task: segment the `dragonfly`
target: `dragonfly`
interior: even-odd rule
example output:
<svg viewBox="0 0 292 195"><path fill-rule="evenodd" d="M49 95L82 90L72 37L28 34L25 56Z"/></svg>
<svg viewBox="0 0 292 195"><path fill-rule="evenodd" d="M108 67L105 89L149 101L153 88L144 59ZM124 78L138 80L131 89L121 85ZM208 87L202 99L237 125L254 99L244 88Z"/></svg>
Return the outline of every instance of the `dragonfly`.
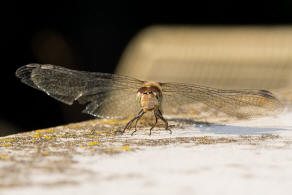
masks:
<svg viewBox="0 0 292 195"><path fill-rule="evenodd" d="M266 90L245 89L241 90L232 90L220 89L194 84L165 82L143 81L131 77L108 73L92 72L73 70L59 66L48 64L28 64L17 69L16 75L24 83L43 92L61 102L71 105L76 101L86 105L83 112L99 118L119 118L128 117L135 114L135 117L130 120L122 130L116 131L122 133L131 128L135 122L133 134L137 131L137 124L144 114L148 112L152 112L155 118L155 123L151 126L149 136L153 129L157 124L158 119L162 120L165 126L165 129L172 133L169 127L168 122L164 117L165 114L180 110L178 108L191 109L192 106L183 106L198 103L200 103L218 111L233 117L244 118L251 118L261 116L273 115L282 111L283 107L280 101L270 92Z"/></svg>

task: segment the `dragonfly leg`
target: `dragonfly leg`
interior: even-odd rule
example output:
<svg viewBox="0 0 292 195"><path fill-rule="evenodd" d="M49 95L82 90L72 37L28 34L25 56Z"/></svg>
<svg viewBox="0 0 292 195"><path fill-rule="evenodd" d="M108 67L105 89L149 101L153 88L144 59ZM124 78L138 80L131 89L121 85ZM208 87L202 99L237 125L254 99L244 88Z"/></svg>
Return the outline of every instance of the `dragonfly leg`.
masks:
<svg viewBox="0 0 292 195"><path fill-rule="evenodd" d="M120 133L123 134L124 133L126 129L130 128L132 124L135 120L139 119L143 116L144 112L145 111L141 110L136 117L135 117L128 122L123 130L117 130L116 133Z"/></svg>
<svg viewBox="0 0 292 195"><path fill-rule="evenodd" d="M131 134L132 137L137 130L137 124L138 122L144 114L145 112L142 110L141 110L136 118L135 129Z"/></svg>
<svg viewBox="0 0 292 195"><path fill-rule="evenodd" d="M165 130L167 130L171 133L169 134L172 134L172 132L168 127L168 122L167 121L163 116L160 110L158 109L157 113L157 117L161 119L165 124Z"/></svg>
<svg viewBox="0 0 292 195"><path fill-rule="evenodd" d="M158 119L158 117L155 110L154 114L155 118L155 122L151 128L150 129L149 137L151 135L152 131L152 129L156 126Z"/></svg>

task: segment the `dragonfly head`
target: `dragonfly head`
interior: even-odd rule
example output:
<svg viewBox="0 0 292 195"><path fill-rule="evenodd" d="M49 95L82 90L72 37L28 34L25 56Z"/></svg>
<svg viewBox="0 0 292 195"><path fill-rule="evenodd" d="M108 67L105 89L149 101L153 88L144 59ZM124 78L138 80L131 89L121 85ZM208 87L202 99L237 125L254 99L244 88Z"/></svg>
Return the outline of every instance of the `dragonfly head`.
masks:
<svg viewBox="0 0 292 195"><path fill-rule="evenodd" d="M162 95L161 91L158 87L154 86L146 86L139 88L137 92L138 97L144 96L153 97L154 97L159 100L160 98L161 100Z"/></svg>
<svg viewBox="0 0 292 195"><path fill-rule="evenodd" d="M137 92L137 99L141 106L144 110L145 111L155 110L155 109L159 108L160 104L161 104L162 98L161 88L154 84L145 83L143 87L139 88Z"/></svg>

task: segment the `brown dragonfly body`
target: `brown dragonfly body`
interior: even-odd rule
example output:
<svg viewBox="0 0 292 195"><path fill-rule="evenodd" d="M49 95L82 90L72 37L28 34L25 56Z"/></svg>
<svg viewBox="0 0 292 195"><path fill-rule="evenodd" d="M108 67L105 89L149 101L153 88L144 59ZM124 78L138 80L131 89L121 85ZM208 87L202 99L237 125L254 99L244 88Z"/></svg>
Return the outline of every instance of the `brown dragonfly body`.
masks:
<svg viewBox="0 0 292 195"><path fill-rule="evenodd" d="M159 83L155 82L145 82L143 86L144 87L139 88L137 92L137 99L142 109L141 110L138 115L128 122L126 126L122 132L120 133L124 133L125 130L130 127L135 120L136 120L135 127L135 131L131 134L133 135L137 130L136 126L140 118L147 112L152 111L154 114L155 118L155 122L153 126L151 127L150 132L150 136L152 130L156 125L157 124L157 120L160 119L165 123L165 129L170 131L171 134L171 130L168 129L168 124L167 120L163 117L161 110L162 94L162 89Z"/></svg>

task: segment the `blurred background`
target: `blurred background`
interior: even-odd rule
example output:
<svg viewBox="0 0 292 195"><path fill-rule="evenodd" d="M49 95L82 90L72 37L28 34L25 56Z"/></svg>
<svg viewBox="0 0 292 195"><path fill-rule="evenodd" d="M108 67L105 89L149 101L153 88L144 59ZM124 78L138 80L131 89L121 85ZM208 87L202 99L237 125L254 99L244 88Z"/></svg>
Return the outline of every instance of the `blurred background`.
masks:
<svg viewBox="0 0 292 195"><path fill-rule="evenodd" d="M271 2L239 1L232 3L228 1L197 1L192 3L178 2L139 2L113 1L109 0L104 2L96 1L71 1L66 2L40 1L11 2L2 4L1 19L2 32L1 41L2 53L1 89L0 136L28 130L43 128L90 119L89 115L81 114L82 106L76 104L68 106L58 102L44 93L22 84L15 76L15 70L19 67L29 63L38 63L53 64L80 70L114 73L116 71L121 74L134 76L141 79L147 79L196 82L216 87L229 88L268 88L272 90L277 90L289 86L291 81L292 35L290 24L292 24L292 1L285 0ZM261 80L255 81L257 76L261 76ZM249 81L246 85L241 83L245 80ZM172 71L163 73L167 69Z"/></svg>

